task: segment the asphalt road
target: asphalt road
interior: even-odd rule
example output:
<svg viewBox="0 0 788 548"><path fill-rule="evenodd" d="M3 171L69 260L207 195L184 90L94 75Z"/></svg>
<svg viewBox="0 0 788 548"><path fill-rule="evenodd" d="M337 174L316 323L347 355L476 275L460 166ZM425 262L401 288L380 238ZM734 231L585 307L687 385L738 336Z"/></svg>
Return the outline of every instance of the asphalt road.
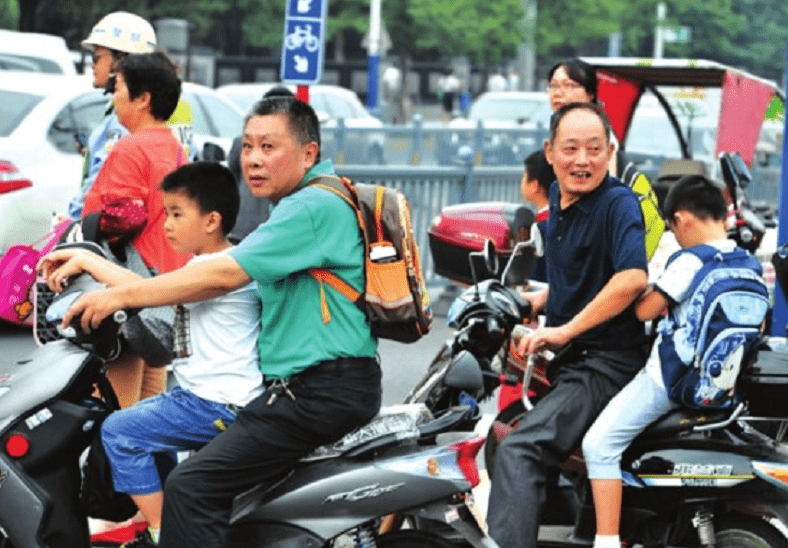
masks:
<svg viewBox="0 0 788 548"><path fill-rule="evenodd" d="M451 336L451 330L447 328L443 318L436 318L433 328L429 334L415 343L405 344L384 340L380 342L379 349L384 376L383 404L388 405L400 403L421 376L445 340ZM11 364L27 358L36 347L31 329L0 322L0 346L3 359Z"/></svg>

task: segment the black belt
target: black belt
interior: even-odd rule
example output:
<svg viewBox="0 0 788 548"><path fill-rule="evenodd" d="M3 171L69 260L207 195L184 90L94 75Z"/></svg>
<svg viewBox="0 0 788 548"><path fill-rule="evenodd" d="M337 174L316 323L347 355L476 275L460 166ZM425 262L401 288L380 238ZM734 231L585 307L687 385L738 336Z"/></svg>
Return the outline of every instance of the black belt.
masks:
<svg viewBox="0 0 788 548"><path fill-rule="evenodd" d="M340 374L347 371L353 371L363 367L378 363L378 357L350 357L346 358L341 358L319 362L298 373L292 375L285 379L281 379L265 378L264 385L267 389L276 382L290 382L302 375L318 371L322 373L327 373Z"/></svg>

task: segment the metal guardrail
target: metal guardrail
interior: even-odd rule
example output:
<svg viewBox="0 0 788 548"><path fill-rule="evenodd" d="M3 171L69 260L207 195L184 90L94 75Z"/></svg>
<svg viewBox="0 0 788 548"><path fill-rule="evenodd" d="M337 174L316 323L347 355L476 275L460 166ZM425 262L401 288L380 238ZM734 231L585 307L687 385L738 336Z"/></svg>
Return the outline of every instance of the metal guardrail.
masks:
<svg viewBox="0 0 788 548"><path fill-rule="evenodd" d="M337 172L358 183L377 184L401 190L409 201L413 230L419 246L423 272L428 284L446 283L446 279L435 274L429 246L428 231L433 219L448 205L482 201L521 202L520 185L522 170L519 166L503 167L480 167L476 166L460 167L372 167L357 165L337 165Z"/></svg>
<svg viewBox="0 0 788 548"><path fill-rule="evenodd" d="M507 165L520 165L528 154L541 147L548 134L547 127L505 127L492 129L484 127L481 122L468 122L469 126L453 127L440 122L424 122L417 115L412 123L405 125L387 125L382 127L347 127L344 119L338 119L333 127L321 127L323 153L339 164L370 163L383 165L444 166L473 164L494 166Z"/></svg>
<svg viewBox="0 0 788 548"><path fill-rule="evenodd" d="M417 166L444 166L465 167L471 164L478 166L506 166L511 170L522 169L524 157L541 147L547 136L547 130L541 127L495 128L484 128L480 122L473 127L457 128L438 122L423 122L417 117L414 122L408 125L367 128L346 127L343 120L338 120L337 127L321 127L324 155L333 159L336 165L350 164L398 166L405 169ZM777 203L780 180L780 165L762 165L756 162L752 168L753 182L748 190L751 200L761 201L771 204ZM629 151L628 157L637 162L642 171L655 181L660 166L667 157L659 150L643 152Z"/></svg>

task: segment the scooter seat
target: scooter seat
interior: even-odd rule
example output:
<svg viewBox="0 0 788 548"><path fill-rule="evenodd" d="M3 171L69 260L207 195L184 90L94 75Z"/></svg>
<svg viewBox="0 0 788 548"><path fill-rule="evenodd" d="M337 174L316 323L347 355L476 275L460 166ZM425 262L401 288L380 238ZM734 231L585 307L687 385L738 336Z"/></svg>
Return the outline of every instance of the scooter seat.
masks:
<svg viewBox="0 0 788 548"><path fill-rule="evenodd" d="M671 437L683 432L692 430L694 427L703 425L716 423L725 421L732 414L733 409L725 410L703 410L697 409L681 408L669 412L653 423L641 434L640 438L652 438Z"/></svg>
<svg viewBox="0 0 788 548"><path fill-rule="evenodd" d="M50 343L35 349L30 357L15 364L13 369L0 374L0 433L9 425L36 407L44 404L58 395L70 385L82 366L90 356L88 352L65 340Z"/></svg>

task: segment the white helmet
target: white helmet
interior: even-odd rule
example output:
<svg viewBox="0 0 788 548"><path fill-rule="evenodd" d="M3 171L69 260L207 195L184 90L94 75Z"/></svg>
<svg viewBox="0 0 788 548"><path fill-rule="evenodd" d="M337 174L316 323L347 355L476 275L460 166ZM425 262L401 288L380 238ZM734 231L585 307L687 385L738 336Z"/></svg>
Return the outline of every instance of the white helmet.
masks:
<svg viewBox="0 0 788 548"><path fill-rule="evenodd" d="M81 42L83 47L91 49L95 46L101 46L112 50L134 54L153 52L157 42L155 32L150 23L138 15L121 11L108 14L102 18L92 29L89 36Z"/></svg>

